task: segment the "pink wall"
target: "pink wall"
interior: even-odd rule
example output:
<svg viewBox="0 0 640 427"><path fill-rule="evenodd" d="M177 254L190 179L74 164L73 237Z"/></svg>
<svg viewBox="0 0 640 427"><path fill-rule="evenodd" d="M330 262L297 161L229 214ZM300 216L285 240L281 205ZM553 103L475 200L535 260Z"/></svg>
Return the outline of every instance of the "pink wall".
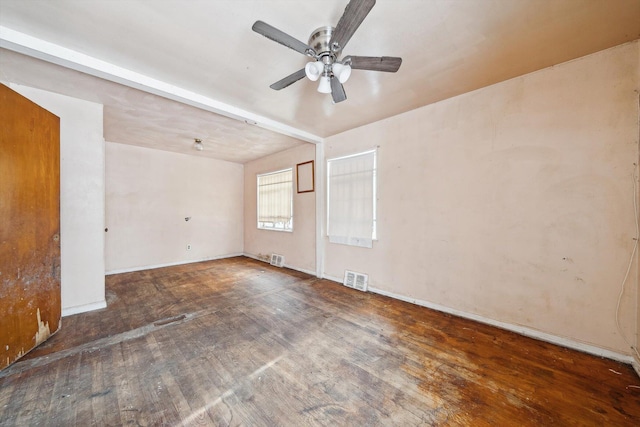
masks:
<svg viewBox="0 0 640 427"><path fill-rule="evenodd" d="M108 142L106 146L106 226L110 229L106 234L106 272L124 271L164 265L178 264L242 254L243 236L243 165L202 157L180 154Z"/></svg>
<svg viewBox="0 0 640 427"><path fill-rule="evenodd" d="M324 155L329 158L378 147L379 186L378 239L372 250L325 243L325 275L341 279L345 268L369 274L370 286L390 294L517 327L524 328L625 355L632 354L614 324L617 297L632 249L634 233L632 170L638 158L638 134L639 44L634 42L414 110L398 116L327 138ZM620 321L624 334L633 341L637 332L637 274L635 265L621 303Z"/></svg>
<svg viewBox="0 0 640 427"><path fill-rule="evenodd" d="M315 252L316 214L315 192L297 193L295 189L295 179L296 164L315 159L315 144L306 144L245 164L244 175L244 252L249 256L262 259L274 252L285 256L285 266L315 275L316 250ZM294 168L294 197L293 204L294 226L293 232L286 232L257 229L257 174L281 170L287 168Z"/></svg>

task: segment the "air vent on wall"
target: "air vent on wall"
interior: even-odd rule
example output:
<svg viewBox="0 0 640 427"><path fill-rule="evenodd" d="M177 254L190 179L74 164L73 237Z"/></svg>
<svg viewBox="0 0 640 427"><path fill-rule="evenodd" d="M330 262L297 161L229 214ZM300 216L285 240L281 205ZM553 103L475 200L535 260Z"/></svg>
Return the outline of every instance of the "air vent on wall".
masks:
<svg viewBox="0 0 640 427"><path fill-rule="evenodd" d="M362 291L367 291L368 283L368 275L347 270L345 272L343 283L345 286L356 289Z"/></svg>
<svg viewBox="0 0 640 427"><path fill-rule="evenodd" d="M271 257L270 264L274 266L281 267L283 266L284 262L284 257L283 255L275 254L275 253L271 255Z"/></svg>

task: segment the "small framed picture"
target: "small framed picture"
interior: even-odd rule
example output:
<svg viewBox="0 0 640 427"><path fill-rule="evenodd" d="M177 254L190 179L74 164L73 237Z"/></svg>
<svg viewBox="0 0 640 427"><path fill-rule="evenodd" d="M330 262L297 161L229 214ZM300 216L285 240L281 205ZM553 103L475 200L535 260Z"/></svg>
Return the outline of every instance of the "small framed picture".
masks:
<svg viewBox="0 0 640 427"><path fill-rule="evenodd" d="M296 165L297 189L297 193L314 192L314 162L312 159L311 161L300 163Z"/></svg>

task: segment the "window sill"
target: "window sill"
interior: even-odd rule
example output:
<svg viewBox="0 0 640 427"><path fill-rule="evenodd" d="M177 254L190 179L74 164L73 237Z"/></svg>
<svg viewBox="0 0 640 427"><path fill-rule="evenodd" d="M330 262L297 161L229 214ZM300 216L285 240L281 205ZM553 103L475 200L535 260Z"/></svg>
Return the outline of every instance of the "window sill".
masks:
<svg viewBox="0 0 640 427"><path fill-rule="evenodd" d="M264 228L259 227L256 229L260 230L269 231L284 232L288 233L292 233L293 231L291 228L290 230L284 229L266 228Z"/></svg>

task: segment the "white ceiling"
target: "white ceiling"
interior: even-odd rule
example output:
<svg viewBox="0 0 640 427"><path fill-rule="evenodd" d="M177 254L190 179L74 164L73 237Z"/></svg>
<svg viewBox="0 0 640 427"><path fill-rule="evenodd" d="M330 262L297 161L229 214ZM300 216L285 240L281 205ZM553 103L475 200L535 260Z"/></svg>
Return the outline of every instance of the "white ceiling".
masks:
<svg viewBox="0 0 640 427"><path fill-rule="evenodd" d="M330 96L315 91L317 84L304 79L278 92L269 88L270 84L302 68L309 59L251 31L252 23L260 19L305 42L313 30L324 25L336 25L348 0L118 0L0 0L0 63L1 81L27 85L105 104L105 140L219 158L241 163L309 141L316 140L482 87L640 38L640 0L379 0L346 47L344 55L399 56L404 60L396 74L355 70L346 85L347 101L333 105ZM202 138L207 150L197 153L191 148L194 137Z"/></svg>

